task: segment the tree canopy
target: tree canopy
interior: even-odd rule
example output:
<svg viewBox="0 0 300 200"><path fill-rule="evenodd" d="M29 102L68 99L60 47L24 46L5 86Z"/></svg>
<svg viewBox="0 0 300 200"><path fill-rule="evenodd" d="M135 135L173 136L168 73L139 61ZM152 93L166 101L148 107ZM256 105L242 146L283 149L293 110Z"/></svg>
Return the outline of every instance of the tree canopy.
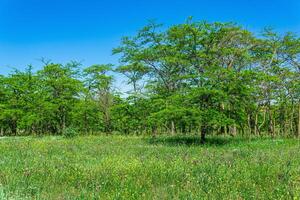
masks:
<svg viewBox="0 0 300 200"><path fill-rule="evenodd" d="M112 51L120 57L119 64L114 66L110 64L98 64L88 67L82 67L78 62L71 62L65 65L49 62L40 70L33 72L31 65L24 71L15 71L8 75L0 77L0 119L1 135L22 135L61 134L66 127L73 127L83 134L95 133L122 134L200 134L203 142L207 134L249 135L300 136L300 38L294 33L279 34L267 28L259 35L233 23L211 23L188 20L186 23L166 27L152 22L140 30L136 35L123 38L121 44ZM127 94L114 88L114 80L124 75L131 89Z"/></svg>

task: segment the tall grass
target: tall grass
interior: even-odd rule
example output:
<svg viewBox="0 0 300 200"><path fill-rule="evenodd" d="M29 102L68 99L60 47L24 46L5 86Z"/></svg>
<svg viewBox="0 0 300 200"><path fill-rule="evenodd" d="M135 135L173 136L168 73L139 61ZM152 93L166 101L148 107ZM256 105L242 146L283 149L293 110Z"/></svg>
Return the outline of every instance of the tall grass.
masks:
<svg viewBox="0 0 300 200"><path fill-rule="evenodd" d="M209 138L205 145L201 145L197 137L163 137L152 138L113 136L89 136L70 139L59 137L53 137L35 138L31 137L19 138L8 138L0 140L0 198L15 199L149 199L300 199L300 146L298 140L288 139L273 139Z"/></svg>

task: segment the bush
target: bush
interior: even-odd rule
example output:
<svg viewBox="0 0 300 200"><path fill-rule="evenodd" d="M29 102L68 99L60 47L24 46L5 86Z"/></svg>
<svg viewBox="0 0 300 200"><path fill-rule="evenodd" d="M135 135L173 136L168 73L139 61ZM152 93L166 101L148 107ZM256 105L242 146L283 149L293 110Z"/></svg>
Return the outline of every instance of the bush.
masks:
<svg viewBox="0 0 300 200"><path fill-rule="evenodd" d="M77 129L76 129L72 127L68 127L64 129L62 135L63 133L63 136L67 138L71 138L75 137L79 135Z"/></svg>

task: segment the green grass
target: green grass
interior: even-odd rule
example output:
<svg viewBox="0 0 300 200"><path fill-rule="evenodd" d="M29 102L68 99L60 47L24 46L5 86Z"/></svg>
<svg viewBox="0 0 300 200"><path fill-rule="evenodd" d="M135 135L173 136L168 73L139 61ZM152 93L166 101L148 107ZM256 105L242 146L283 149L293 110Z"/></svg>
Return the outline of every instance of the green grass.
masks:
<svg viewBox="0 0 300 200"><path fill-rule="evenodd" d="M209 138L207 145L200 145L198 137L166 137L150 138L115 136L91 136L66 139L59 137L32 138L32 137L0 139L0 199L117 199L300 199L300 145L298 140L292 139L271 139Z"/></svg>

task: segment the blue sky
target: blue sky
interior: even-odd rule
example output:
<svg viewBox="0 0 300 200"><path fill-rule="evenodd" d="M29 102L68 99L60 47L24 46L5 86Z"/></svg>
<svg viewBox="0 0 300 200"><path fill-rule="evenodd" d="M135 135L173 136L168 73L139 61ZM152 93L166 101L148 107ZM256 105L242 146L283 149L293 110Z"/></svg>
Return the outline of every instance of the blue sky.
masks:
<svg viewBox="0 0 300 200"><path fill-rule="evenodd" d="M55 62L66 62L70 60L83 61L83 65L87 66L97 63L117 63L117 57L111 55L111 48L118 46L121 36L132 35L150 19L154 19L167 25L184 22L188 16L193 16L195 20L220 21L233 21L249 29L257 32L266 26L270 26L281 32L291 31L300 33L300 0L222 0L153 0L149 1L137 0L109 0L0 0L0 74L7 74L12 68L23 69L29 64L33 64L37 70L41 65L38 59L42 57L48 58Z"/></svg>

